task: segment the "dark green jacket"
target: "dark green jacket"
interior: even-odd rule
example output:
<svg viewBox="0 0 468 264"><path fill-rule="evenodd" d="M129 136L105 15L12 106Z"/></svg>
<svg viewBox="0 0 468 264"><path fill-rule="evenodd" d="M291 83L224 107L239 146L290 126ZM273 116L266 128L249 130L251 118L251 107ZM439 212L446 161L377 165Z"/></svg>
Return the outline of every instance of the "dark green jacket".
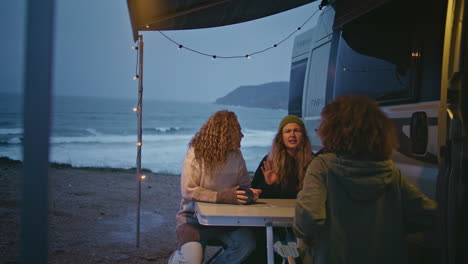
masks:
<svg viewBox="0 0 468 264"><path fill-rule="evenodd" d="M315 247L307 253L306 258L311 258L313 253L314 264L345 264L406 263L405 240L405 235L410 232L420 231L432 227L435 216L436 203L428 198L406 180L395 166L391 160L378 162L357 160L343 156L338 156L332 153L326 153L315 157L308 166L302 190L298 193L295 219L293 228L296 236L310 241L314 241Z"/></svg>

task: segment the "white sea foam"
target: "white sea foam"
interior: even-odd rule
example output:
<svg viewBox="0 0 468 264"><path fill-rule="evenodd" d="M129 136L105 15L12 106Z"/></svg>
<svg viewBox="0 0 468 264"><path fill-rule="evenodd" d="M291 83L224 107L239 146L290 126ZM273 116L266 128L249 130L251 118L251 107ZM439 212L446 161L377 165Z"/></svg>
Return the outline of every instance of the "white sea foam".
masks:
<svg viewBox="0 0 468 264"><path fill-rule="evenodd" d="M269 147L271 144L276 132L274 131L256 130L244 129L243 131L244 137L241 143L242 147Z"/></svg>
<svg viewBox="0 0 468 264"><path fill-rule="evenodd" d="M92 135L96 136L100 136L103 134L99 132L95 129L91 128L88 128L84 130L86 131Z"/></svg>
<svg viewBox="0 0 468 264"><path fill-rule="evenodd" d="M94 143L92 144L101 143L105 144L118 143L127 143L136 142L138 136L134 135L99 135L97 136L88 136L66 137L57 137L55 136L51 137L50 142L54 144L62 144L85 143ZM188 140L193 136L189 135L146 135L142 135L143 142L169 141L180 140Z"/></svg>
<svg viewBox="0 0 468 264"><path fill-rule="evenodd" d="M0 128L0 135L8 135L23 134L23 129L21 128Z"/></svg>

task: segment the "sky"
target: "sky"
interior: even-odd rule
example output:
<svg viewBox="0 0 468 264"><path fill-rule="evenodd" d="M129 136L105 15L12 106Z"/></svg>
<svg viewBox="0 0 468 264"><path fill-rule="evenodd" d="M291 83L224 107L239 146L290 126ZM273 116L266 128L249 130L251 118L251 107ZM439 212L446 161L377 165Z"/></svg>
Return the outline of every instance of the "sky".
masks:
<svg viewBox="0 0 468 264"><path fill-rule="evenodd" d="M53 82L53 94L58 95L136 98L138 91L138 82L131 79L136 73L137 52L130 47L134 46L126 0L82 0L78 1L56 0ZM177 47L158 32L142 32L144 45L143 71L144 99L207 102L212 102L242 85L255 85L277 81L288 81L293 41L296 35L314 26L316 22L317 14L299 32L279 46L249 59L213 59ZM201 52L223 56L243 55L264 49L284 39L307 20L318 8L319 1L265 18L233 25L207 29L172 31L163 32L179 43ZM0 92L22 92L26 0L4 0L0 12L0 31L4 37L0 42Z"/></svg>

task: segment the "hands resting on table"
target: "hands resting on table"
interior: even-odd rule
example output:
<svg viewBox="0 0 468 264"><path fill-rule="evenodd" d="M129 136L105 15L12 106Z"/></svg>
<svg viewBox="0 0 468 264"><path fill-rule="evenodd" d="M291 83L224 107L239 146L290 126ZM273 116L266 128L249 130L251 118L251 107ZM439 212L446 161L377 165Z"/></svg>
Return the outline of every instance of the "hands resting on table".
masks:
<svg viewBox="0 0 468 264"><path fill-rule="evenodd" d="M240 186L237 186L223 191L219 191L217 194L216 201L218 203L239 204L243 205L252 203L258 200L259 196L262 191L261 189L257 189L249 188L248 189L240 188Z"/></svg>

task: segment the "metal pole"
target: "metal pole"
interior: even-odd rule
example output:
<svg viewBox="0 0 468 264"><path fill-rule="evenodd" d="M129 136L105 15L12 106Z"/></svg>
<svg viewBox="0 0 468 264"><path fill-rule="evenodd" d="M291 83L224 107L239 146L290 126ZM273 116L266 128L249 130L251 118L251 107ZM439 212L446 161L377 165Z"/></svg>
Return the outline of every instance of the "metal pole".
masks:
<svg viewBox="0 0 468 264"><path fill-rule="evenodd" d="M26 37L24 86L23 97L24 117L23 126L24 130L23 151L23 167L21 213L21 249L20 262L25 264L32 263L47 264L48 252L48 169L50 122L52 81L53 43L54 36L53 32L55 0L38 1L30 0L27 4L27 22Z"/></svg>
<svg viewBox="0 0 468 264"><path fill-rule="evenodd" d="M141 183L142 179L141 170L141 160L142 138L142 109L143 87L143 36L139 34L139 43L138 50L139 58L138 81L139 79L138 100L137 112L138 116L138 126L137 157L137 182L138 186L137 203L137 211L136 232L136 246L138 249L140 242L140 215L141 193Z"/></svg>

